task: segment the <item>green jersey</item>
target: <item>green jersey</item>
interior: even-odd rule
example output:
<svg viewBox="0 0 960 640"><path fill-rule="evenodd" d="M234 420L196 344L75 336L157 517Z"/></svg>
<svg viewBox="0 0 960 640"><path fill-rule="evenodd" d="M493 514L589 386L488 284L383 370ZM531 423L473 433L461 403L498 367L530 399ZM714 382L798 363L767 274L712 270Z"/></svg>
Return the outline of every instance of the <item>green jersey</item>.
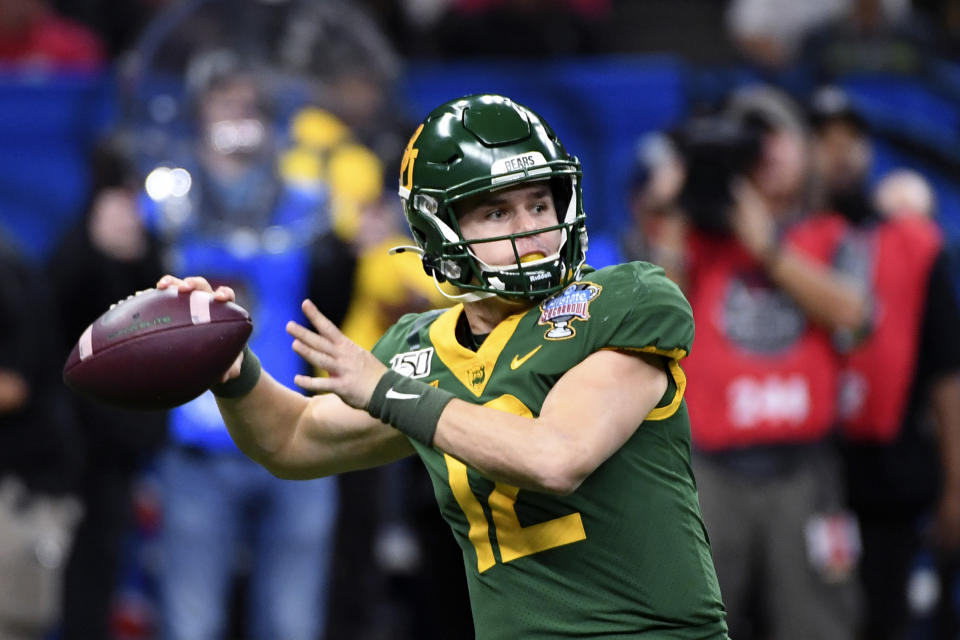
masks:
<svg viewBox="0 0 960 640"><path fill-rule="evenodd" d="M688 353L694 334L691 309L677 287L658 268L646 263L631 263L588 272L543 303L501 321L476 351L463 347L454 335L463 307L405 316L383 336L373 353L401 373L448 390L463 400L528 417L537 416L549 391L564 373L601 348L661 354L670 381L667 392L625 444L598 468L572 494L563 496L530 491L492 481L445 453L412 441L430 474L440 509L462 549L478 639L618 637L726 639L725 617L690 464L690 427L683 396L686 380L678 361Z"/></svg>

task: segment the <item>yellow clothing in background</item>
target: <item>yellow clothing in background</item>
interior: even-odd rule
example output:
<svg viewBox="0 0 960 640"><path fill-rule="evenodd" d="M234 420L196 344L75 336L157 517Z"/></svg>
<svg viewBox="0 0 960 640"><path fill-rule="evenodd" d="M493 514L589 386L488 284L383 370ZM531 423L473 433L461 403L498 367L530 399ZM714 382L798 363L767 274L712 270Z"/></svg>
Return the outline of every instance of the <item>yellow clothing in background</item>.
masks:
<svg viewBox="0 0 960 640"><path fill-rule="evenodd" d="M412 244L411 238L398 234L388 238L365 252L358 258L353 295L342 329L348 337L362 347L369 350L389 327L403 314L450 306L451 302L438 291L432 278L424 272L419 256L411 252L389 255L388 250L393 247Z"/></svg>

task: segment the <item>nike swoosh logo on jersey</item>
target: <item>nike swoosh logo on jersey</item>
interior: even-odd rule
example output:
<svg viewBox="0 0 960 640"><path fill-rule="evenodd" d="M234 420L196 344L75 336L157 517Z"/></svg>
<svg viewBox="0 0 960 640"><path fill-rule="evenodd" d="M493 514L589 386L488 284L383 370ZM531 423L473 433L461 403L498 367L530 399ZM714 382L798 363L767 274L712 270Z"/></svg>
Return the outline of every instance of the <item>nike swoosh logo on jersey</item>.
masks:
<svg viewBox="0 0 960 640"><path fill-rule="evenodd" d="M510 364L511 370L515 370L521 366L535 354L539 351L542 345L538 345L537 347L523 356L515 355L513 359Z"/></svg>
<svg viewBox="0 0 960 640"><path fill-rule="evenodd" d="M393 387L392 387L386 392L385 397L388 399L404 400L420 398L420 394L411 394L399 392L395 391Z"/></svg>

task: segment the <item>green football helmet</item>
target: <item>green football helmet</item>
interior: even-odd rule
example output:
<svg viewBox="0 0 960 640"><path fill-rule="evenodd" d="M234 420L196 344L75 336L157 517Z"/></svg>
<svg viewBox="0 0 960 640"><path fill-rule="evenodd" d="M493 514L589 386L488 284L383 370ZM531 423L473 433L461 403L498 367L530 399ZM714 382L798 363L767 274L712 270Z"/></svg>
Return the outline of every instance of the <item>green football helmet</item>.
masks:
<svg viewBox="0 0 960 640"><path fill-rule="evenodd" d="M468 292L458 298L472 301L494 295L535 300L553 294L578 276L588 247L580 184L581 170L579 161L567 153L549 125L531 110L499 95L472 95L443 104L430 113L412 136L402 159L399 191L405 214L427 273L440 282L447 281ZM464 240L452 205L463 199L483 192L548 180L559 219L556 225L532 231L471 241ZM522 264L515 239L556 229L562 230L561 246L555 254ZM511 240L516 263L505 266L491 266L478 259L473 250L475 243Z"/></svg>

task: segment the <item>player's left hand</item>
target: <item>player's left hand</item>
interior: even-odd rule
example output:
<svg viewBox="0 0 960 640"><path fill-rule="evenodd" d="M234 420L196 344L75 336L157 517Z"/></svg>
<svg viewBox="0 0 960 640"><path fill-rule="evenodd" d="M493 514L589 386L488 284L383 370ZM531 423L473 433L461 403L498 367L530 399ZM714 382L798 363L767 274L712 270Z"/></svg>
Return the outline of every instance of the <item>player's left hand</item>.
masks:
<svg viewBox="0 0 960 640"><path fill-rule="evenodd" d="M302 310L315 329L311 330L293 321L288 322L286 330L295 339L291 348L312 365L327 372L329 377L295 376L295 383L306 390L316 392L331 392L337 395L350 406L362 410L366 409L377 383L387 368L369 352L352 342L327 318L317 308L310 300L302 302Z"/></svg>

